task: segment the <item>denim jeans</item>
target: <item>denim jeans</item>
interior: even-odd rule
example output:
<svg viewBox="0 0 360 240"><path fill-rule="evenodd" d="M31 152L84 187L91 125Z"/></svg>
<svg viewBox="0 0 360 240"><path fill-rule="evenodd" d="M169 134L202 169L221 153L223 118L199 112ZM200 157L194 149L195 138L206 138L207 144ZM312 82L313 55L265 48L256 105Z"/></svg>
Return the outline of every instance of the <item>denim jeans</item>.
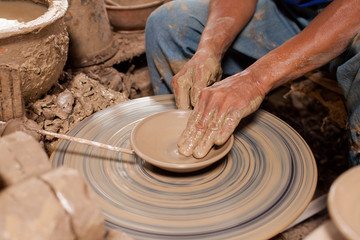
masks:
<svg viewBox="0 0 360 240"><path fill-rule="evenodd" d="M171 79L192 56L195 52L207 19L209 6L209 0L176 0L163 5L152 13L148 20L145 33L146 41L146 55L151 79L155 94L169 94L173 92L170 86ZM321 9L298 8L284 4L282 0L259 0L253 17L236 38L224 57L222 62L223 76L230 76L243 70L249 65L300 32L317 14ZM345 94L348 104L350 129L352 146L359 146L350 152L351 165L356 165L360 163L360 132L359 124L360 116L360 45L353 44L352 49L346 52L341 64L337 68L337 79Z"/></svg>

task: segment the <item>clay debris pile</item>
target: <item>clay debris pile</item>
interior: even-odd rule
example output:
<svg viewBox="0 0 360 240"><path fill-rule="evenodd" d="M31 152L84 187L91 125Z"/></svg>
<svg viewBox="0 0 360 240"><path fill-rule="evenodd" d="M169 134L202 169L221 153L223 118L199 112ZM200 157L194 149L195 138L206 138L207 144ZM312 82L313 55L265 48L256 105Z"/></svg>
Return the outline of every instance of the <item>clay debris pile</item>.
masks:
<svg viewBox="0 0 360 240"><path fill-rule="evenodd" d="M0 203L0 239L30 239L93 240L129 240L133 238L118 230L106 230L104 223L104 218L96 201L94 194L77 171L73 169L62 167L52 171L46 154L39 143L35 139L23 132L15 132L0 139L0 176L1 180Z"/></svg>
<svg viewBox="0 0 360 240"><path fill-rule="evenodd" d="M80 73L66 81L50 94L39 100L27 106L27 110L26 114L28 118L34 121L42 128L51 132L66 134L74 126L89 116L96 112L128 100L127 96L123 93L115 91L104 86L102 84L82 73ZM48 151L52 153L53 147L56 143L53 138L47 137L45 140L45 146Z"/></svg>

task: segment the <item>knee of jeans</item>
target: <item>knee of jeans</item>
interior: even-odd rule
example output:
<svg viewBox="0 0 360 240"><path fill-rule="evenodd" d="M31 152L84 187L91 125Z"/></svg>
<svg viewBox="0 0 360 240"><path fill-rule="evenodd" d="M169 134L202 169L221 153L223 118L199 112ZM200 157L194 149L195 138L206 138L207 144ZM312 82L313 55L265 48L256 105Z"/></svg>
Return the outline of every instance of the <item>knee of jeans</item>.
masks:
<svg viewBox="0 0 360 240"><path fill-rule="evenodd" d="M176 8L172 7L172 3L170 2L168 3L163 5L158 8L151 13L147 20L145 31L146 34L151 34L153 35L161 31L167 30L166 26L177 20L174 19L177 15L178 17Z"/></svg>

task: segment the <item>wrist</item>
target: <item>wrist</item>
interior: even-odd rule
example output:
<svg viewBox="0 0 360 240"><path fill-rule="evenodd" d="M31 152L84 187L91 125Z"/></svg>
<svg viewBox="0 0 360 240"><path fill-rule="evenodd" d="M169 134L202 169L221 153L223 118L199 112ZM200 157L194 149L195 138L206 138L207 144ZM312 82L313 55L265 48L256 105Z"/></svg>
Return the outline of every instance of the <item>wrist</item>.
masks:
<svg viewBox="0 0 360 240"><path fill-rule="evenodd" d="M204 59L202 60L208 59L212 59L221 64L222 56L222 55L213 50L209 48L198 48L196 52L193 57L200 59Z"/></svg>
<svg viewBox="0 0 360 240"><path fill-rule="evenodd" d="M197 49L196 53L201 54L205 54L212 58L216 59L219 62L221 62L224 54L224 50L223 52L220 47L215 44L209 43L202 43L200 42Z"/></svg>
<svg viewBox="0 0 360 240"><path fill-rule="evenodd" d="M256 87L261 93L264 96L270 92L274 87L274 83L275 83L274 79L272 78L272 74L269 74L265 72L262 68L258 68L256 65L252 65L246 69L239 74L245 74L249 75L250 80Z"/></svg>

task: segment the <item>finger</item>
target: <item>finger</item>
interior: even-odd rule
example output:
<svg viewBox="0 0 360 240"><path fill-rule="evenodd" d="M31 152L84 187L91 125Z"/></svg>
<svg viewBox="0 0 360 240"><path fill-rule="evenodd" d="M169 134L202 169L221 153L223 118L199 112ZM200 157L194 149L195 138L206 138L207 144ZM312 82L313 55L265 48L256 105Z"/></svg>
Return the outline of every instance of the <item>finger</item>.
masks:
<svg viewBox="0 0 360 240"><path fill-rule="evenodd" d="M211 76L210 70L202 68L200 69L198 69L195 74L195 79L190 93L191 101L192 106L196 106L202 89L208 86L209 79Z"/></svg>
<svg viewBox="0 0 360 240"><path fill-rule="evenodd" d="M189 70L185 72L185 74L178 76L173 82L172 80L172 84L174 91L176 105L178 109L191 109L190 100L190 91L192 83L192 75L190 70Z"/></svg>
<svg viewBox="0 0 360 240"><path fill-rule="evenodd" d="M216 138L220 129L219 126L223 125L222 122L224 121L224 117L225 113L219 116L215 113L208 127L206 132L200 141L198 145L194 150L193 152L193 156L197 158L202 158L206 156L213 146Z"/></svg>
<svg viewBox="0 0 360 240"><path fill-rule="evenodd" d="M203 89L208 86L204 83L206 82L201 82L201 85L200 83L194 84L195 85L191 88L190 97L191 101L191 105L195 107L197 105L202 88Z"/></svg>
<svg viewBox="0 0 360 240"><path fill-rule="evenodd" d="M215 139L215 144L219 146L224 144L229 138L233 133L236 127L237 127L241 120L243 116L243 115L242 111L238 111L234 110L233 111L229 111L228 114L225 115L224 120L217 135Z"/></svg>
<svg viewBox="0 0 360 240"><path fill-rule="evenodd" d="M203 114L197 114L197 118L192 124L192 126L188 134L179 145L178 148L180 153L186 156L189 156L193 154L193 150L197 147L198 144L205 134L209 124L209 120L212 119L212 114L213 116L214 111L212 111L209 113L204 112Z"/></svg>
<svg viewBox="0 0 360 240"><path fill-rule="evenodd" d="M187 138L188 139L195 131L195 125L197 121L197 119L200 119L202 114L195 109L191 112L191 113L188 120L187 125L183 132L178 141L178 146L183 145Z"/></svg>

